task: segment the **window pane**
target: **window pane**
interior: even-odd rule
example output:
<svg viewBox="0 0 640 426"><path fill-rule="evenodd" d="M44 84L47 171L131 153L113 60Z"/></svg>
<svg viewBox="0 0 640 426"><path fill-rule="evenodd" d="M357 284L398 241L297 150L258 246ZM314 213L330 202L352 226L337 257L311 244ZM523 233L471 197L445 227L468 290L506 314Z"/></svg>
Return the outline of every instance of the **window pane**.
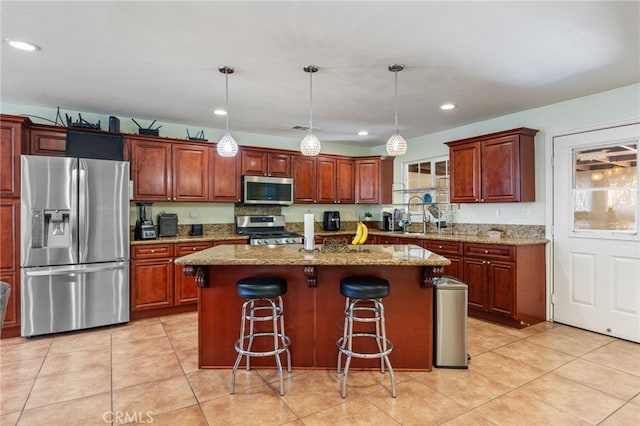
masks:
<svg viewBox="0 0 640 426"><path fill-rule="evenodd" d="M574 226L576 230L610 230L635 231L636 227L636 192L632 190L617 190L578 190L574 192Z"/></svg>

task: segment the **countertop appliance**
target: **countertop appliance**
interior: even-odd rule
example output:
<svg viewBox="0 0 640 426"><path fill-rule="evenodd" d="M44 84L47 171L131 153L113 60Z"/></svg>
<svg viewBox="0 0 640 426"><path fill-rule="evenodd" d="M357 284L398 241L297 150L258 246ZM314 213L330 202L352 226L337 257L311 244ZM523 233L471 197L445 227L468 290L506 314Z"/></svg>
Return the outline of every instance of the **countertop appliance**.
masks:
<svg viewBox="0 0 640 426"><path fill-rule="evenodd" d="M142 203L136 203L137 214L137 218L134 230L134 240L149 240L157 238L157 234L153 223L151 210L153 203L147 202Z"/></svg>
<svg viewBox="0 0 640 426"><path fill-rule="evenodd" d="M65 157L21 156L21 335L25 337L127 322L129 318L129 162Z"/></svg>
<svg viewBox="0 0 640 426"><path fill-rule="evenodd" d="M285 217L281 215L261 215L257 216L251 215L236 216L236 233L240 234L249 235L249 245L271 245L294 244L303 244L303 238L301 234L295 232L285 231Z"/></svg>
<svg viewBox="0 0 640 426"><path fill-rule="evenodd" d="M177 236L178 232L178 216L174 213L170 213L160 212L158 215L158 220L159 236L162 237Z"/></svg>
<svg viewBox="0 0 640 426"><path fill-rule="evenodd" d="M323 221L323 229L326 231L340 231L340 211L325 211Z"/></svg>
<svg viewBox="0 0 640 426"><path fill-rule="evenodd" d="M258 176L251 176L245 175L243 178L243 204L271 205L289 205L293 204L294 190L294 180L291 178L285 178Z"/></svg>

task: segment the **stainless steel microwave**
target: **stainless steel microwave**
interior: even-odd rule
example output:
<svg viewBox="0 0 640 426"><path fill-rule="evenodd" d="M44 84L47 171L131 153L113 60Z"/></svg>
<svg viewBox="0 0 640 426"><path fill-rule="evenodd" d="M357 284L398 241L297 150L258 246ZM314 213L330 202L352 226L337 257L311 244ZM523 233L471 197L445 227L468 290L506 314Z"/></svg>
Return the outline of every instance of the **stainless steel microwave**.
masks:
<svg viewBox="0 0 640 426"><path fill-rule="evenodd" d="M293 204L294 190L294 180L291 178L284 178L257 176L251 176L245 175L243 178L243 204L283 205L289 205Z"/></svg>

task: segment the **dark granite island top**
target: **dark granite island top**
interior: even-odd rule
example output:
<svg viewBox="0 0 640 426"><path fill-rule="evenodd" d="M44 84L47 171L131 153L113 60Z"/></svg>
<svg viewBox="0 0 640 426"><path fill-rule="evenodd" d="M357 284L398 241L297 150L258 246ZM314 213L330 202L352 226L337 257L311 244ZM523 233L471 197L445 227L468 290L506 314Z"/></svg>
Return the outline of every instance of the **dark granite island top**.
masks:
<svg viewBox="0 0 640 426"><path fill-rule="evenodd" d="M277 275L287 279L288 289L284 297L286 334L292 339L291 354L294 368L312 368L335 369L337 357L336 339L342 335L344 299L339 290L339 280L350 275L368 275L387 279L391 286L390 295L384 299L388 336L395 346L390 358L395 369L430 371L432 366L432 335L433 297L432 278L439 275L450 260L414 245L380 245L348 246L356 252L324 253L320 251L300 252L302 245L262 246L222 245L176 259L174 263L185 265L185 274L196 275L199 288L199 368L230 368L235 360L234 342L239 336L241 306L243 301L236 293L236 282L242 278L255 275ZM353 368L379 369L379 360L353 359ZM271 368L276 365L271 357L252 359L252 364L260 368Z"/></svg>

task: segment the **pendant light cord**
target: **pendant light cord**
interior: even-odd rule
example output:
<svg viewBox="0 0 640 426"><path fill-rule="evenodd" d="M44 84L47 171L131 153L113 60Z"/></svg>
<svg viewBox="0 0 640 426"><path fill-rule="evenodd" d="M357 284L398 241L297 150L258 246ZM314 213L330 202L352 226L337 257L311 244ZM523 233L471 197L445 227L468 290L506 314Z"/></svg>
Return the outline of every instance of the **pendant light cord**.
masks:
<svg viewBox="0 0 640 426"><path fill-rule="evenodd" d="M228 71L225 71L225 76L226 96L226 112L225 116L226 122L226 131L228 134L229 130L229 123L228 119L229 113L229 104L228 85Z"/></svg>
<svg viewBox="0 0 640 426"><path fill-rule="evenodd" d="M309 133L312 133L312 123L313 103L313 93L312 78L313 72L309 72L310 78L310 110L309 117L310 115L309 124Z"/></svg>
<svg viewBox="0 0 640 426"><path fill-rule="evenodd" d="M394 91L395 95L395 133L398 133L398 102L397 85L397 81L398 71L394 71L395 81L395 87Z"/></svg>

